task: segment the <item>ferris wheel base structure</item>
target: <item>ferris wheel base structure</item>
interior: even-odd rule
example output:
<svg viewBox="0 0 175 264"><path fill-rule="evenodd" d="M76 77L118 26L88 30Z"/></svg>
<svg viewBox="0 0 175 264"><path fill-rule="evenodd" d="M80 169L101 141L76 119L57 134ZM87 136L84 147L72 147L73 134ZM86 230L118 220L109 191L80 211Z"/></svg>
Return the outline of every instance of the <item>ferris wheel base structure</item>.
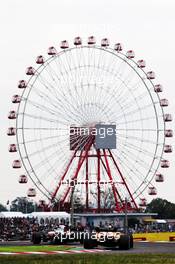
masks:
<svg viewBox="0 0 175 264"><path fill-rule="evenodd" d="M136 202L133 197L126 182L112 153L112 150L108 149L96 149L95 145L95 137L90 136L87 141L89 142L83 146L83 150L80 153L76 150L73 154L71 159L66 168L64 173L61 178L55 191L53 194L51 202L52 200L53 202L62 183L66 177L73 162L78 159L77 167L73 176L70 180L69 186L66 190L62 196L63 198L58 202L57 209L65 210L65 204L66 199L76 185L78 181L79 177L79 173L84 163L86 170L86 176L85 181L86 193L85 206L84 211L91 212L89 211L98 212L107 212L111 211L122 212L126 210L131 211L136 211L139 209ZM94 184L89 179L89 170L88 166L90 158L96 158L97 166L96 164L97 171L96 175L97 193L97 207L89 208L89 191L88 189L90 184ZM101 185L105 184L110 184L111 188L114 198L114 204L113 208L109 208L101 207ZM118 190L116 186L116 183L113 177L114 173L119 175L119 179L117 183L119 185L121 185L126 189L127 197L129 197L129 201L126 205L126 201L122 199ZM108 181L105 182L101 180L101 166L105 170ZM116 170L111 171L110 166L111 161L113 164ZM90 152L91 148L94 148L95 152L91 155Z"/></svg>

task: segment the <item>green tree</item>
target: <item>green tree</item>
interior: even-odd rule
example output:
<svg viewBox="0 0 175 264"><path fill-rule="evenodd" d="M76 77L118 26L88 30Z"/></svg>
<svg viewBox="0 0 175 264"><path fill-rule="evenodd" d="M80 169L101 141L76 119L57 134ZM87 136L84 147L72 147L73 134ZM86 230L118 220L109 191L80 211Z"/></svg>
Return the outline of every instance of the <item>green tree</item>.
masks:
<svg viewBox="0 0 175 264"><path fill-rule="evenodd" d="M4 205L0 204L0 212L3 211L7 211L7 209Z"/></svg>
<svg viewBox="0 0 175 264"><path fill-rule="evenodd" d="M158 214L158 218L170 219L174 219L175 217L175 204L168 201L165 199L158 198L154 199L147 205L146 212L152 213L156 213Z"/></svg>
<svg viewBox="0 0 175 264"><path fill-rule="evenodd" d="M38 210L37 204L28 198L26 197L18 197L14 199L11 203L10 207L10 211L16 211L24 213L30 213L36 210L37 212Z"/></svg>

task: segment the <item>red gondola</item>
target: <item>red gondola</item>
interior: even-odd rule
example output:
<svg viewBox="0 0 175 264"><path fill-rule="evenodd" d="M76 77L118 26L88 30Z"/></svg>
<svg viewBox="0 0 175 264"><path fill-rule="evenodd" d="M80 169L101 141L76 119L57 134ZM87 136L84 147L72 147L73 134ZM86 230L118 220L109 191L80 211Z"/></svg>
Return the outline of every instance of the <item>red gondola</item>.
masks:
<svg viewBox="0 0 175 264"><path fill-rule="evenodd" d="M173 137L173 130L169 129L165 130L165 137Z"/></svg>
<svg viewBox="0 0 175 264"><path fill-rule="evenodd" d="M143 68L146 67L146 63L145 60L139 60L138 59L137 64L139 68Z"/></svg>
<svg viewBox="0 0 175 264"><path fill-rule="evenodd" d="M154 79L155 79L155 73L153 71L149 71L148 73L147 71L147 79L151 80Z"/></svg>
<svg viewBox="0 0 175 264"><path fill-rule="evenodd" d="M116 43L114 46L114 51L115 49L118 53L119 52L123 50L123 47L121 43Z"/></svg>
<svg viewBox="0 0 175 264"><path fill-rule="evenodd" d="M13 111L10 111L8 115L8 119L16 119L16 111L12 110Z"/></svg>
<svg viewBox="0 0 175 264"><path fill-rule="evenodd" d="M107 38L103 38L101 41L101 47L108 47L109 45L109 39Z"/></svg>
<svg viewBox="0 0 175 264"><path fill-rule="evenodd" d="M168 160L162 160L161 163L161 168L169 168L170 166L170 164Z"/></svg>
<svg viewBox="0 0 175 264"><path fill-rule="evenodd" d="M67 40L63 40L62 42L61 40L60 47L61 49L65 49L69 48L69 45Z"/></svg>
<svg viewBox="0 0 175 264"><path fill-rule="evenodd" d="M43 56L41 55L39 55L36 59L36 63L39 64L44 64L45 61Z"/></svg>
<svg viewBox="0 0 175 264"><path fill-rule="evenodd" d="M173 152L172 146L170 145L165 145L164 147L164 151L165 153L169 153Z"/></svg>
<svg viewBox="0 0 175 264"><path fill-rule="evenodd" d="M21 168L21 161L19 160L14 160L12 166L12 167L16 169Z"/></svg>
<svg viewBox="0 0 175 264"><path fill-rule="evenodd" d="M89 38L88 36L88 43L87 41L88 45L92 45L96 44L96 40L94 36L90 36Z"/></svg>
<svg viewBox="0 0 175 264"><path fill-rule="evenodd" d="M149 195L157 195L157 191L155 187L149 187L148 192Z"/></svg>
<svg viewBox="0 0 175 264"><path fill-rule="evenodd" d="M135 57L135 54L133 50L129 50L128 52L127 50L126 57L129 59L131 59Z"/></svg>
<svg viewBox="0 0 175 264"><path fill-rule="evenodd" d="M146 199L144 198L140 198L139 205L141 207L146 207L147 203Z"/></svg>
<svg viewBox="0 0 175 264"><path fill-rule="evenodd" d="M155 181L158 182L164 182L164 176L162 174L158 173L157 173L155 177Z"/></svg>
<svg viewBox="0 0 175 264"><path fill-rule="evenodd" d="M12 127L9 127L7 131L7 135L9 136L13 136L16 135L16 128Z"/></svg>
<svg viewBox="0 0 175 264"><path fill-rule="evenodd" d="M75 46L82 45L82 39L79 37L75 37L74 42L74 44Z"/></svg>
<svg viewBox="0 0 175 264"><path fill-rule="evenodd" d="M161 99L160 101L160 105L163 107L165 107L169 105L169 103L167 99Z"/></svg>
<svg viewBox="0 0 175 264"><path fill-rule="evenodd" d="M27 82L24 80L20 80L18 84L18 88L23 89L27 87Z"/></svg>
<svg viewBox="0 0 175 264"><path fill-rule="evenodd" d="M12 103L20 103L21 101L21 96L19 95L14 95L12 98Z"/></svg>
<svg viewBox="0 0 175 264"><path fill-rule="evenodd" d="M27 196L30 197L35 197L36 195L36 190L33 188L29 188L27 192Z"/></svg>
<svg viewBox="0 0 175 264"><path fill-rule="evenodd" d="M19 183L24 184L26 184L28 181L28 179L26 175L20 175L19 177L19 181L18 179Z"/></svg>
<svg viewBox="0 0 175 264"><path fill-rule="evenodd" d="M172 115L170 114L165 114L164 117L164 121L167 122L171 122L172 120Z"/></svg>
<svg viewBox="0 0 175 264"><path fill-rule="evenodd" d="M158 84L154 86L154 91L157 93L163 92L163 86L160 84Z"/></svg>
<svg viewBox="0 0 175 264"><path fill-rule="evenodd" d="M10 144L9 147L9 152L17 152L17 148L16 144Z"/></svg>
<svg viewBox="0 0 175 264"><path fill-rule="evenodd" d="M34 75L35 73L35 69L34 68L30 66L31 67L27 67L26 71L26 75Z"/></svg>
<svg viewBox="0 0 175 264"><path fill-rule="evenodd" d="M52 56L57 54L57 50L52 46L48 48L48 55L52 55Z"/></svg>

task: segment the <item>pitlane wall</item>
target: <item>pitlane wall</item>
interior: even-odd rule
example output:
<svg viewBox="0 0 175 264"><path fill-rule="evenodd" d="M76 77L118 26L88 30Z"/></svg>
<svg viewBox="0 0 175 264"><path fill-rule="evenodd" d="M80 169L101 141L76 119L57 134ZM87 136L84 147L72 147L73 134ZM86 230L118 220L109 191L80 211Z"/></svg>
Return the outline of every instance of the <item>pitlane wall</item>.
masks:
<svg viewBox="0 0 175 264"><path fill-rule="evenodd" d="M161 242L165 241L169 242L174 241L175 243L175 232L161 232L159 233L137 233L133 234L134 241L143 241L156 242L163 241Z"/></svg>

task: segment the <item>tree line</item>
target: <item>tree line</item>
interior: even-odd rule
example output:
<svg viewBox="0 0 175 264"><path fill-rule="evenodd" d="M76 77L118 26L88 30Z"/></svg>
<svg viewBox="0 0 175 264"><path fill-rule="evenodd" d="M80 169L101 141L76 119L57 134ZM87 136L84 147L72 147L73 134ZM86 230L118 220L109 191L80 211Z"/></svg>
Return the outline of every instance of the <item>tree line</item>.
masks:
<svg viewBox="0 0 175 264"><path fill-rule="evenodd" d="M158 214L157 218L164 219L175 219L175 203L169 202L168 200L160 198L156 198L151 201L147 206L145 210L146 213L156 213ZM42 207L37 204L37 203L26 197L16 197L10 204L10 211L16 211L26 213L30 213L34 211L42 211L43 209ZM79 213L83 212L84 206L85 205L81 204L81 200L77 198L76 197L75 205L75 209L78 214L79 211ZM110 201L113 202L110 196L109 195L108 200L106 196L105 199L105 205L103 206L111 206ZM0 203L0 212L3 211L8 211L7 206Z"/></svg>

